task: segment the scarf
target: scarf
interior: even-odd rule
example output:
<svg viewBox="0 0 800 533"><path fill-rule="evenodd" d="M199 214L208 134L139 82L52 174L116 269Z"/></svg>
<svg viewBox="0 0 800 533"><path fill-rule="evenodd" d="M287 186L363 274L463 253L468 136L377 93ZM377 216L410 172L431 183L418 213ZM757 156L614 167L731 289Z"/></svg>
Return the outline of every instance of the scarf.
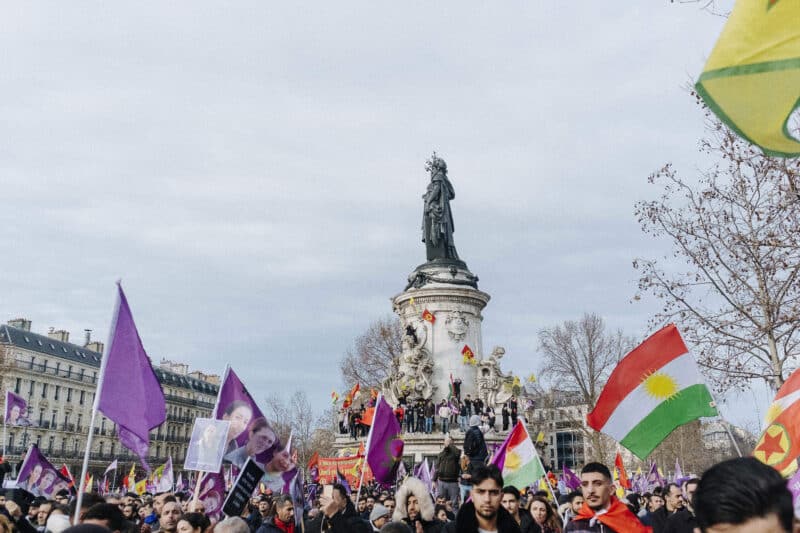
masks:
<svg viewBox="0 0 800 533"><path fill-rule="evenodd" d="M280 520L276 516L273 520L274 525L283 532L288 533L295 533L295 523L293 522L285 523Z"/></svg>
<svg viewBox="0 0 800 533"><path fill-rule="evenodd" d="M578 520L588 520L592 527L597 521L618 533L652 533L652 528L644 526L634 514L621 502L616 497L611 496L609 508L594 512L585 501L575 519Z"/></svg>

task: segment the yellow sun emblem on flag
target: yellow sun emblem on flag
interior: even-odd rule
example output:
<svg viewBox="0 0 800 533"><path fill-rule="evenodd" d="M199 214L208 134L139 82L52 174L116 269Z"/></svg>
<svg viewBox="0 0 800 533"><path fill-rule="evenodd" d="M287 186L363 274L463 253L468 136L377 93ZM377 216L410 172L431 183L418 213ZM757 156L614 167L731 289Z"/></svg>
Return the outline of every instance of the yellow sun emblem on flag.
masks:
<svg viewBox="0 0 800 533"><path fill-rule="evenodd" d="M504 465L504 470L514 471L519 469L521 467L522 463L521 457L515 452L512 451L506 454Z"/></svg>
<svg viewBox="0 0 800 533"><path fill-rule="evenodd" d="M678 393L678 385L676 381L672 376L660 371L656 371L645 378L644 385L645 391L651 396L660 400L668 399L674 396Z"/></svg>

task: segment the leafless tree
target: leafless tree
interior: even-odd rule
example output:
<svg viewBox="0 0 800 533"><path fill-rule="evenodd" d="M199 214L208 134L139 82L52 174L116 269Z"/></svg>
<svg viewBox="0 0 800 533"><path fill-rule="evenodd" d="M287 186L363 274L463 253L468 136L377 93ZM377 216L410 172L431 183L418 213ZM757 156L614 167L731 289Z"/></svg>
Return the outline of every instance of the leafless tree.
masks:
<svg viewBox="0 0 800 533"><path fill-rule="evenodd" d="M286 401L276 393L266 398L267 411L266 415L284 444L292 434L292 449L297 450L299 464L305 466L308 460L315 451L325 454L330 446L326 445L326 433L334 434L329 424L330 414L323 414L315 413L304 391L297 390Z"/></svg>
<svg viewBox="0 0 800 533"><path fill-rule="evenodd" d="M345 354L340 363L340 369L343 381L349 387L359 382L363 390L367 390L371 387L378 387L381 383L391 372L393 363L401 352L401 326L399 321L396 317L388 316L372 323L363 334L356 339L353 347Z"/></svg>
<svg viewBox="0 0 800 533"><path fill-rule="evenodd" d="M603 319L595 314L585 314L578 321L566 321L559 325L539 330L539 351L544 359L539 371L540 378L550 383L562 393L575 397L573 403L587 405L589 409L593 408L609 375L621 357L633 348L634 342L631 338L623 335L622 331L607 332ZM575 418L575 427L580 427L591 443L594 459L605 460L609 451L609 441L586 426L585 421ZM558 412L562 418L572 421L574 410L564 409Z"/></svg>
<svg viewBox="0 0 800 533"><path fill-rule="evenodd" d="M715 161L695 179L685 179L669 164L650 176L650 182L660 187L662 191L658 199L638 202L635 211L644 233L671 244L671 252L658 259L635 259L633 265L640 273L638 299L647 292L663 302L663 307L650 322L654 328L674 321L718 390L722 390L761 378L776 390L796 367L796 359L800 351L798 329L800 322L800 202L796 196L800 161L768 157L707 114L708 134L699 147Z"/></svg>

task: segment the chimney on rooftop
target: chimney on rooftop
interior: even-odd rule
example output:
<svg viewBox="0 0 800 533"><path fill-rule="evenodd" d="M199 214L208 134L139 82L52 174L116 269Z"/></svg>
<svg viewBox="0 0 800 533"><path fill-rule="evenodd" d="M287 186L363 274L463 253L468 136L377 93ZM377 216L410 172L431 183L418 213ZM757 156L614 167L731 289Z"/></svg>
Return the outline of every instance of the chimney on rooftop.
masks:
<svg viewBox="0 0 800 533"><path fill-rule="evenodd" d="M17 318L15 319L9 320L7 324L12 327L26 331L31 331L31 321L27 319L23 318Z"/></svg>
<svg viewBox="0 0 800 533"><path fill-rule="evenodd" d="M69 332L65 330L55 330L51 327L48 332L48 337L63 342L69 342Z"/></svg>
<svg viewBox="0 0 800 533"><path fill-rule="evenodd" d="M85 338L84 347L88 347L88 346L91 342L91 336L92 330L90 329L85 329Z"/></svg>

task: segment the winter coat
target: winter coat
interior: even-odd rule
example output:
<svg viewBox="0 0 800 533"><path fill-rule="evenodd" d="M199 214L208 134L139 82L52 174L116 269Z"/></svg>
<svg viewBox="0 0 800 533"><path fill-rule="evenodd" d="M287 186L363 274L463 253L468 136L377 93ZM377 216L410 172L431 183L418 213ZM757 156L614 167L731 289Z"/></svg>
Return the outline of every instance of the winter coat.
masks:
<svg viewBox="0 0 800 533"><path fill-rule="evenodd" d="M262 522L261 526L257 529L256 533L284 533L284 531L279 528L274 522L274 517L270 517Z"/></svg>
<svg viewBox="0 0 800 533"><path fill-rule="evenodd" d="M352 501L348 500L345 509L337 513L329 518L325 517L322 522L322 531L332 533L370 533L372 528L369 523L360 518Z"/></svg>
<svg viewBox="0 0 800 533"><path fill-rule="evenodd" d="M488 457L488 452L483 433L478 426L471 426L465 434L464 447L464 453L470 458L470 462L474 464L479 463L484 463Z"/></svg>
<svg viewBox="0 0 800 533"><path fill-rule="evenodd" d="M396 493L395 501L396 505L395 510L392 516L392 521L401 521L407 524L415 531L415 527L408 517L407 508L408 499L411 495L415 496L419 504L420 513L417 519L421 522L425 533L440 533L443 524L435 519L434 514L435 507L434 502L426 487L421 480L414 477L408 477L403 483Z"/></svg>
<svg viewBox="0 0 800 533"><path fill-rule="evenodd" d="M478 533L478 523L474 505L471 501L462 505L459 509L455 521L447 523L443 529L444 533ZM501 506L498 510L497 517L497 529L498 533L521 533L521 529L512 515Z"/></svg>
<svg viewBox="0 0 800 533"><path fill-rule="evenodd" d="M438 455L436 465L436 476L438 480L445 482L457 482L460 472L460 450L451 444L443 449Z"/></svg>

